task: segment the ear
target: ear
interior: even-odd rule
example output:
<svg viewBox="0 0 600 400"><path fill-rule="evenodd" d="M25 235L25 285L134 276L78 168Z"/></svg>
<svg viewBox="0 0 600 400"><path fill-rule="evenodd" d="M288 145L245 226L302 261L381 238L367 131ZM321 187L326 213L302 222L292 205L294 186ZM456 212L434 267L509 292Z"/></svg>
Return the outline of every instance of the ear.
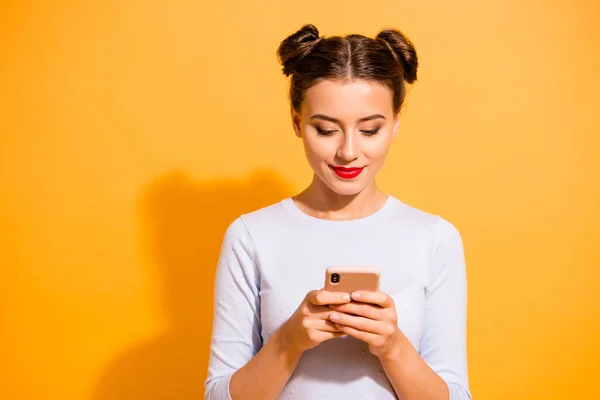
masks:
<svg viewBox="0 0 600 400"><path fill-rule="evenodd" d="M398 113L395 117L393 123L393 125L392 138L396 137L397 134L399 129L400 123L400 113Z"/></svg>
<svg viewBox="0 0 600 400"><path fill-rule="evenodd" d="M302 138L302 132L300 126L300 115L295 111L293 107L290 107L293 127L295 133L298 138Z"/></svg>

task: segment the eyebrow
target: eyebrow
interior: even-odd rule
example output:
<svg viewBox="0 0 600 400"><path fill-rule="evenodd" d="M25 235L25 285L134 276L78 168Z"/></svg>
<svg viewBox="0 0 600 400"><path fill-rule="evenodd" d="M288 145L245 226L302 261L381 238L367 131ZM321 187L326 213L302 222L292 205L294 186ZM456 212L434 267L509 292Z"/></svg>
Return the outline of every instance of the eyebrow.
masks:
<svg viewBox="0 0 600 400"><path fill-rule="evenodd" d="M332 117L320 114L316 114L310 117L310 119L319 119L332 122L335 123L340 124L339 120ZM359 119L358 122L364 122L377 119L385 119L384 115L378 114L375 114Z"/></svg>

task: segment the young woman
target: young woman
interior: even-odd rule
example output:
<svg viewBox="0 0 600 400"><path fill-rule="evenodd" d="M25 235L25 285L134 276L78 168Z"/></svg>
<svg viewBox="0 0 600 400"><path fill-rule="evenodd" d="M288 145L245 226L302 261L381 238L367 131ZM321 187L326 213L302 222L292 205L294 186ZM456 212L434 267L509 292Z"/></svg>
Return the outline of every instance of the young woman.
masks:
<svg viewBox="0 0 600 400"><path fill-rule="evenodd" d="M466 356L466 271L461 236L452 224L440 217L418 210L381 191L374 182L400 125L399 112L405 98L405 85L416 81L418 61L414 46L399 30L384 30L373 39L359 35L323 38L314 25L306 25L283 41L277 51L285 76L291 76L291 117L295 133L303 142L307 159L315 174L311 184L301 193L264 208L238 217L229 227L225 235L216 274L213 330L205 399L337 399L470 400ZM329 265L376 266L381 272L380 292L361 291L347 294L324 291L325 270Z"/></svg>

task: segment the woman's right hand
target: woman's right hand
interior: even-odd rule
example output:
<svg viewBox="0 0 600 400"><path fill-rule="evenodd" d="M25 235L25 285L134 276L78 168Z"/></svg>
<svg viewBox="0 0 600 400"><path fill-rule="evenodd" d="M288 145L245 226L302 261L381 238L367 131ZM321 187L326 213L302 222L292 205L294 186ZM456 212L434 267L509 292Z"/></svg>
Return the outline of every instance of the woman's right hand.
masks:
<svg viewBox="0 0 600 400"><path fill-rule="evenodd" d="M286 342L297 350L303 352L314 347L327 340L346 335L335 327L334 323L329 320L330 315L332 312L328 305L340 304L345 304L351 301L349 294L336 292L330 292L322 289L310 291L305 297L303 301L294 313L282 326L280 330L283 337Z"/></svg>

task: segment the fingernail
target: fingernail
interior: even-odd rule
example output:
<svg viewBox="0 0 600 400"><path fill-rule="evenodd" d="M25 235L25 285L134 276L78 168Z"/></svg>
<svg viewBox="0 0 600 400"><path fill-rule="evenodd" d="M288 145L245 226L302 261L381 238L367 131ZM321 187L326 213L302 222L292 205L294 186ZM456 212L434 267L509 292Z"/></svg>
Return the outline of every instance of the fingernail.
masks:
<svg viewBox="0 0 600 400"><path fill-rule="evenodd" d="M360 299L361 295L360 292L354 292L353 295L354 299Z"/></svg>
<svg viewBox="0 0 600 400"><path fill-rule="evenodd" d="M344 294L343 296L343 300L345 301L349 301L350 299L350 295L348 294Z"/></svg>
<svg viewBox="0 0 600 400"><path fill-rule="evenodd" d="M337 321L339 320L339 315L335 313L332 313L330 317L332 319L330 320Z"/></svg>

